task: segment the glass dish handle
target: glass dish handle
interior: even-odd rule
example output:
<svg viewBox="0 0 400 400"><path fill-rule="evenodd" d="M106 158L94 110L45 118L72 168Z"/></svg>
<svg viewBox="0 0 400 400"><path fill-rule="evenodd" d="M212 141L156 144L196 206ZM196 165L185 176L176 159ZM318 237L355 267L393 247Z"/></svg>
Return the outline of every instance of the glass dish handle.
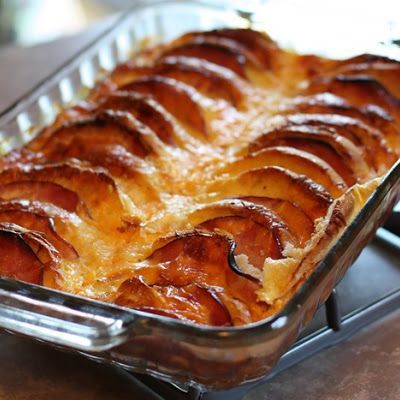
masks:
<svg viewBox="0 0 400 400"><path fill-rule="evenodd" d="M32 286L0 277L0 329L45 341L49 343L82 351L97 352L108 350L124 342L128 335L128 328L135 318L132 314L108 305L96 305L89 300L79 299L55 292L51 297L39 287L35 287L32 295ZM27 296L29 286L29 297Z"/></svg>

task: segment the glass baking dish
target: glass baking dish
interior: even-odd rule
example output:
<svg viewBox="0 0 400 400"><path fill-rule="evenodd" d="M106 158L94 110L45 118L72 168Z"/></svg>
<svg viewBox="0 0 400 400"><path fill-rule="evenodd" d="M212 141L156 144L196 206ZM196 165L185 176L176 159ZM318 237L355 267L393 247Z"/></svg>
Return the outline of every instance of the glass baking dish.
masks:
<svg viewBox="0 0 400 400"><path fill-rule="evenodd" d="M380 185L339 240L289 302L278 314L262 321L241 327L225 328L206 327L107 304L0 277L0 328L12 333L18 333L66 349L78 352L90 358L115 364L127 369L204 390L226 389L255 380L265 375L294 342L302 329L313 316L319 306L324 303L335 286L398 201L400 192L400 162L387 173ZM1 151L6 152L27 142L44 125L50 123L61 109L82 98L98 79L120 62L126 60L133 51L148 43L167 41L189 30L205 30L223 26L242 27L249 25L249 10L234 10L200 1L154 1L136 3L135 8L121 18L116 25L7 111L0 118L0 135Z"/></svg>

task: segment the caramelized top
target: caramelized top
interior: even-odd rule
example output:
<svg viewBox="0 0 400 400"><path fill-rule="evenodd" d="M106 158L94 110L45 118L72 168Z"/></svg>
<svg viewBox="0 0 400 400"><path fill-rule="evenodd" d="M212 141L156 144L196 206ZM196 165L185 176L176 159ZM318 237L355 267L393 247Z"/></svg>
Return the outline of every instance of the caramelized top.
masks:
<svg viewBox="0 0 400 400"><path fill-rule="evenodd" d="M224 326L247 324L276 313L306 278L358 211L381 177L397 159L400 151L398 86L400 69L397 61L365 55L342 61L295 54L282 49L264 33L245 29L221 29L207 32L190 32L169 43L134 54L129 61L119 66L93 89L86 101L60 113L56 120L23 148L0 159L0 274L22 280L109 302L195 323Z"/></svg>

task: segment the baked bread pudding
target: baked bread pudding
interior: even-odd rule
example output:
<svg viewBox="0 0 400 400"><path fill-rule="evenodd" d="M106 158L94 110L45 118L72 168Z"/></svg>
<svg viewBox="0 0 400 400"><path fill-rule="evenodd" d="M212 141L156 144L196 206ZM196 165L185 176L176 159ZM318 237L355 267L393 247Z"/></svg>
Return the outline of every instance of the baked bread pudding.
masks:
<svg viewBox="0 0 400 400"><path fill-rule="evenodd" d="M264 33L248 29L219 29L210 31L188 33L171 42L138 52L127 62L118 66L92 89L86 100L64 110L28 144L3 156L0 161L0 275L131 308L196 323L218 326L242 325L261 320L277 312L292 296L341 235L400 155L400 63L387 58L366 54L344 60L333 60L311 55L300 55L283 49Z"/></svg>

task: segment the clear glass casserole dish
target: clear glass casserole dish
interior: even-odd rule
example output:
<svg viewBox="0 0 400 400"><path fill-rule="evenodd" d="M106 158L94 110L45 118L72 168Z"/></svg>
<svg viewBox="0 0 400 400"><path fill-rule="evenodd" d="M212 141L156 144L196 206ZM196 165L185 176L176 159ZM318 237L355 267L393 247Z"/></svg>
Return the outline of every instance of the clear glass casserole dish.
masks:
<svg viewBox="0 0 400 400"><path fill-rule="evenodd" d="M340 239L290 301L277 315L257 323L236 328L215 328L196 325L82 298L3 278L0 279L0 328L76 351L96 360L110 362L131 370L206 389L219 389L228 388L257 379L268 372L296 339L303 326L311 319L319 305L325 302L330 293L398 200L400 189L400 163L398 162L391 170ZM60 109L83 97L89 88L107 71L128 58L130 54L148 41L155 43L169 40L189 30L204 30L222 26L241 27L249 25L243 13L194 1L154 1L136 4L134 10L122 17L116 26L61 69L0 117L0 143L4 152L26 143L44 125L52 121Z"/></svg>

